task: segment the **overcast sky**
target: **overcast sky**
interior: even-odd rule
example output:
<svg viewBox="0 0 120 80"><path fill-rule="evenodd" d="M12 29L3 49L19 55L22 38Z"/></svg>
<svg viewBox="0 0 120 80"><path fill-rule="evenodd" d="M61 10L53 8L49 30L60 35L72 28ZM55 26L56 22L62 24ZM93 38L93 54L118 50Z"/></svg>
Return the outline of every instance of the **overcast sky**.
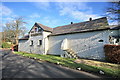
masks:
<svg viewBox="0 0 120 80"><path fill-rule="evenodd" d="M25 26L26 26L29 31L33 25L36 21L37 22L52 28L59 26L70 24L70 22L76 23L86 21L88 21L91 16L94 19L99 18L104 16L106 12L105 11L108 6L109 6L107 2L2 2L2 5L0 5L0 8L2 8L2 22L1 26L4 26L5 23L11 20L13 20L13 18L19 16L23 16L28 24L24 25ZM2 31L1 28L0 31Z"/></svg>

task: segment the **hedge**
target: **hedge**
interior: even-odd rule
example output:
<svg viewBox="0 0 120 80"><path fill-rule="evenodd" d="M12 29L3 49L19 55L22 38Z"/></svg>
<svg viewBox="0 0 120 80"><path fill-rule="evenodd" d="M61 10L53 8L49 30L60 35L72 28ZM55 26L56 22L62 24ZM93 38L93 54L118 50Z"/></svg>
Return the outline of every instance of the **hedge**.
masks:
<svg viewBox="0 0 120 80"><path fill-rule="evenodd" d="M107 61L115 63L120 63L120 45L114 45L106 44L108 45L104 45L105 56Z"/></svg>

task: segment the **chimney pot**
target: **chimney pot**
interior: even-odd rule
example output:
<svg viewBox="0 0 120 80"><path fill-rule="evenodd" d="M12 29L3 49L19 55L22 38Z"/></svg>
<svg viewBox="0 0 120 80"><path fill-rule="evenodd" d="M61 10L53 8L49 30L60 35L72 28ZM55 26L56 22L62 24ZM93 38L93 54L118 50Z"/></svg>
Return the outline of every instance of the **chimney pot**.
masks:
<svg viewBox="0 0 120 80"><path fill-rule="evenodd" d="M70 23L73 24L73 22Z"/></svg>
<svg viewBox="0 0 120 80"><path fill-rule="evenodd" d="M89 21L92 21L92 18L89 18Z"/></svg>

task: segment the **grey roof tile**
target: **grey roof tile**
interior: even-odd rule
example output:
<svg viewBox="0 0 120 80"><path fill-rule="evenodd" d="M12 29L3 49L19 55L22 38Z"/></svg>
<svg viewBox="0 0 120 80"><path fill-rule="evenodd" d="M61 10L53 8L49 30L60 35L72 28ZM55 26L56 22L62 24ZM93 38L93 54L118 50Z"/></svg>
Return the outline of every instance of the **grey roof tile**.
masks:
<svg viewBox="0 0 120 80"><path fill-rule="evenodd" d="M57 27L55 29L54 27L51 35L55 35L67 33L79 32L83 31L82 32L84 31L95 30L108 28L108 24L107 19L108 18L105 17L101 18L90 21L83 22L71 24Z"/></svg>

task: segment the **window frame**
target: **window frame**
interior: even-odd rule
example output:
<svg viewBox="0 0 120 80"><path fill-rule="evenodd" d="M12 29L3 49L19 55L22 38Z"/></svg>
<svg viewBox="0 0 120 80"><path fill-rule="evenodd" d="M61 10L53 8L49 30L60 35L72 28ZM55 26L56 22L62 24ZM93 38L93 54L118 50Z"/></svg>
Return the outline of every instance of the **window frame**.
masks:
<svg viewBox="0 0 120 80"><path fill-rule="evenodd" d="M38 45L42 45L42 40L38 40Z"/></svg>
<svg viewBox="0 0 120 80"><path fill-rule="evenodd" d="M34 45L33 44L33 40L30 40L30 46Z"/></svg>
<svg viewBox="0 0 120 80"><path fill-rule="evenodd" d="M41 32L42 30L43 29L39 27L38 30L38 32Z"/></svg>
<svg viewBox="0 0 120 80"><path fill-rule="evenodd" d="M38 32L38 28L34 28L35 32Z"/></svg>
<svg viewBox="0 0 120 80"><path fill-rule="evenodd" d="M116 43L119 43L119 38L117 38L116 41Z"/></svg>
<svg viewBox="0 0 120 80"><path fill-rule="evenodd" d="M103 39L99 39L101 40L99 40L97 41L101 43L105 41Z"/></svg>

